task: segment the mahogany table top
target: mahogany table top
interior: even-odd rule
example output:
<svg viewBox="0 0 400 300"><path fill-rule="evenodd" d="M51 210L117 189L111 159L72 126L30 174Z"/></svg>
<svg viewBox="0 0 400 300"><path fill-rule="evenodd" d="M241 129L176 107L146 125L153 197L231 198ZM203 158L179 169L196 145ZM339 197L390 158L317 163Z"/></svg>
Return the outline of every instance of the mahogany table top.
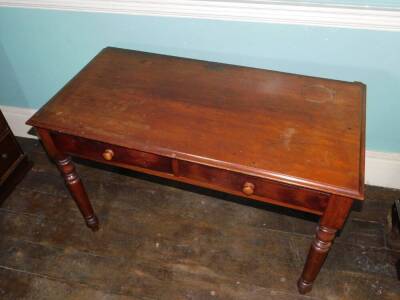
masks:
<svg viewBox="0 0 400 300"><path fill-rule="evenodd" d="M157 154L205 164L291 184L359 199L363 199L364 189L365 115L365 88L363 84L317 78L285 73L154 54L114 48L106 48L101 52L35 115L28 121L29 125Z"/></svg>

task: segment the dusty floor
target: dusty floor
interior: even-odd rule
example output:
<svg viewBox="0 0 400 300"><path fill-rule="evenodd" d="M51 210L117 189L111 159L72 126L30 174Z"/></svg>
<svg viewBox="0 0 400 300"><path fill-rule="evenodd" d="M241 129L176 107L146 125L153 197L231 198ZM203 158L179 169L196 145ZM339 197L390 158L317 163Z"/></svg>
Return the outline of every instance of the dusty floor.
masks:
<svg viewBox="0 0 400 300"><path fill-rule="evenodd" d="M310 294L301 297L297 292L295 283L301 272L316 224L316 217L258 203L250 204L243 199L133 173L126 174L81 163L76 164L101 221L101 230L94 234L86 228L56 169L48 160L40 145L32 140L20 139L22 146L35 163L35 167L0 208L0 299L200 299L244 299L248 300L281 299L400 299L400 282L396 278L395 261L400 258L400 253L387 248L384 233L385 216L393 200L400 197L400 191L368 187L367 198L361 210L360 206L355 207L341 235L337 238L329 257Z"/></svg>

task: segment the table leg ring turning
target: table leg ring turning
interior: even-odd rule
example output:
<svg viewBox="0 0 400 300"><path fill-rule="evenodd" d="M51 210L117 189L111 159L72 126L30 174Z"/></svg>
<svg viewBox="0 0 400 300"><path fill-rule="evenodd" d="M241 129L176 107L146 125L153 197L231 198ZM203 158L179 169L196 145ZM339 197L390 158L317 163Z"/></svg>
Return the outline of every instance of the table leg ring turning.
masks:
<svg viewBox="0 0 400 300"><path fill-rule="evenodd" d="M97 231L99 228L99 223L96 215L95 215L83 185L78 175L72 162L70 157L64 157L66 158L56 160L57 165L60 171L64 178L66 184L72 196L85 220L87 226L93 230L91 231Z"/></svg>
<svg viewBox="0 0 400 300"><path fill-rule="evenodd" d="M311 246L303 272L297 284L299 292L302 294L304 294L311 291L313 283L317 276L325 260L330 249L337 230L335 229L319 225L317 228L316 236Z"/></svg>

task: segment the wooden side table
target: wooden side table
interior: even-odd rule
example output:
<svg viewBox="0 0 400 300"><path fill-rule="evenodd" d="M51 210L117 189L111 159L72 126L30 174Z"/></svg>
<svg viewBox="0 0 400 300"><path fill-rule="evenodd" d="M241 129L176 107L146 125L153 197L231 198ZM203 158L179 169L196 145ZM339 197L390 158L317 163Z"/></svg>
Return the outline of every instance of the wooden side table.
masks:
<svg viewBox="0 0 400 300"><path fill-rule="evenodd" d="M96 161L246 197L250 201L262 201L322 216L297 288L302 293L309 291L326 257L336 233L343 225L354 200L362 200L364 195L365 109L365 86L360 83L353 83L180 58L114 48L107 48L102 51L52 99L27 122L37 129L46 151L56 162L88 226L94 230L98 229L98 220L69 156L76 156Z"/></svg>

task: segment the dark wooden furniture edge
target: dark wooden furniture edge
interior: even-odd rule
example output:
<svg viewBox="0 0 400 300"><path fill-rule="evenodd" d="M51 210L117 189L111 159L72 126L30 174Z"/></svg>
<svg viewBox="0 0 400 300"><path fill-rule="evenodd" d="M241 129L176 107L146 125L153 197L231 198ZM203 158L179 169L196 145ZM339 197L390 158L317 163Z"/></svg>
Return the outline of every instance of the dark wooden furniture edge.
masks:
<svg viewBox="0 0 400 300"><path fill-rule="evenodd" d="M0 203L12 192L15 187L24 177L27 172L32 168L33 164L28 158L26 155L24 155L20 157L20 158L15 164L12 169L12 173L1 183L0 200Z"/></svg>
<svg viewBox="0 0 400 300"><path fill-rule="evenodd" d="M8 139L12 144L12 148L8 149L9 150L4 153L13 154L11 159L11 155L8 157L9 163L12 159L12 163L8 165L7 169L2 171L3 172L0 177L0 204L4 201L7 196L13 191L16 186L24 177L28 171L32 168L33 164L29 159L26 154L24 154L19 144L11 130L4 116L0 110L0 142L3 143Z"/></svg>

